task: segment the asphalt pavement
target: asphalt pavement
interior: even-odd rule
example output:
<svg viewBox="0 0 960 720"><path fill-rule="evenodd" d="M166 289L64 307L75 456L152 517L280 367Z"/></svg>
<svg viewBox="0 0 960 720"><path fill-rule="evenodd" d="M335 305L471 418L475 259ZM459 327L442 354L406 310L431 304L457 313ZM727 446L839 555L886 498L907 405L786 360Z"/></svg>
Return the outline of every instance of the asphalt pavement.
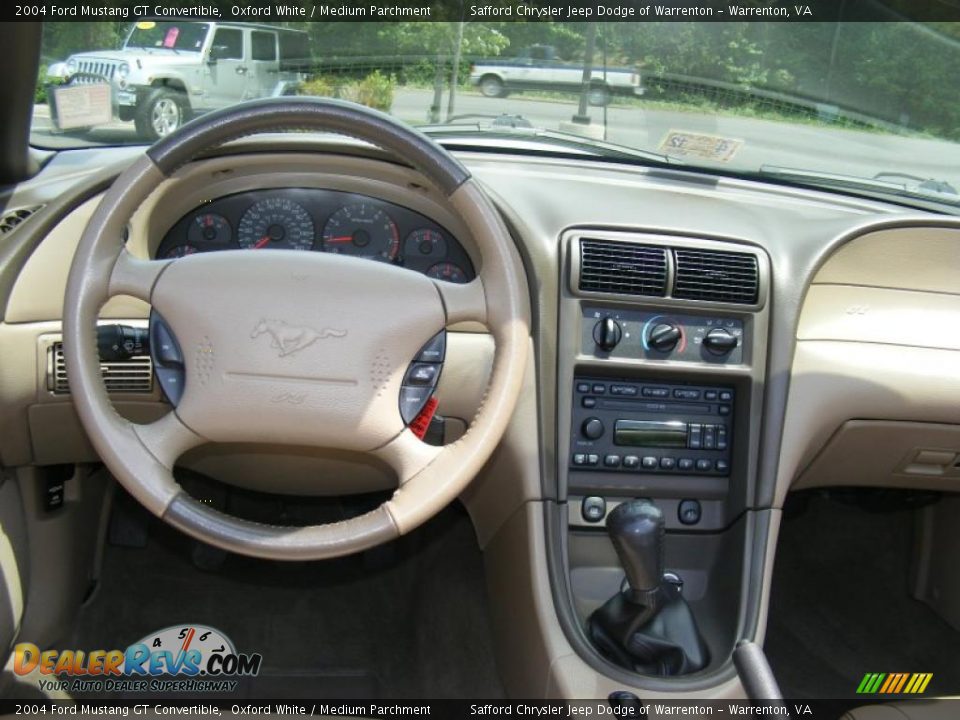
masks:
<svg viewBox="0 0 960 720"><path fill-rule="evenodd" d="M739 148L727 164L738 169L756 169L764 165L809 170L869 178L881 173L904 172L920 177L947 181L960 191L960 144L922 138L846 129L808 123L790 123L737 116L667 110L615 103L607 108L592 107L588 110L592 123L605 124L607 141L631 147L657 151L670 132L685 132L711 135L739 142ZM557 130L577 112L577 96L571 95L569 101L547 100L516 94L503 98L487 98L472 92L461 92L456 99L455 116L476 115L494 117L502 113L520 115L536 127ZM34 144L51 146L137 143L132 123L115 122L94 129L85 135L65 137L52 132L47 107L37 106L34 118ZM395 94L391 113L410 124L422 125L427 122L434 93L425 89L400 88ZM443 108L445 114L447 99L444 95Z"/></svg>

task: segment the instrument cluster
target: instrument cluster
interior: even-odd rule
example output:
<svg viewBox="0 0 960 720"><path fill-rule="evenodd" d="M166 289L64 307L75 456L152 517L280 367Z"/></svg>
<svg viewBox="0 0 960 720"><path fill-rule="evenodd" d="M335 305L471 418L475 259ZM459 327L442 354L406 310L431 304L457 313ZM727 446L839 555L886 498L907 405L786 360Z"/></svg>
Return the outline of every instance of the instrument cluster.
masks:
<svg viewBox="0 0 960 720"><path fill-rule="evenodd" d="M338 191L302 188L283 188L240 193L213 200L185 215L168 232L157 249L156 258L177 258L195 253L242 249L279 249L338 253L404 266L437 279L457 283L467 283L476 276L469 256L460 244L447 230L421 214L404 207L365 195Z"/></svg>

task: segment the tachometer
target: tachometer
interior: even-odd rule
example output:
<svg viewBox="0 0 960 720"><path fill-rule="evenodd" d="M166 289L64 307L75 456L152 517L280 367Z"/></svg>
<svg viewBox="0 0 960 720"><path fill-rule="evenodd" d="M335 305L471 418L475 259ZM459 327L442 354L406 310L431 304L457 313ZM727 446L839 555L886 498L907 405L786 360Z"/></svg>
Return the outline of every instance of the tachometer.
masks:
<svg viewBox="0 0 960 720"><path fill-rule="evenodd" d="M188 243L196 247L208 243L225 244L231 242L232 232L230 224L223 216L213 213L204 213L196 216L191 220L187 234Z"/></svg>
<svg viewBox="0 0 960 720"><path fill-rule="evenodd" d="M322 234L323 246L327 252L346 254L389 262L395 259L398 254L400 245L399 234L396 224L384 211L369 203L356 203L339 208L327 221Z"/></svg>
<svg viewBox="0 0 960 720"><path fill-rule="evenodd" d="M237 241L242 248L253 249L265 248L280 249L312 250L314 244L315 230L312 218L303 206L284 197L272 197L257 202L244 213L239 224Z"/></svg>

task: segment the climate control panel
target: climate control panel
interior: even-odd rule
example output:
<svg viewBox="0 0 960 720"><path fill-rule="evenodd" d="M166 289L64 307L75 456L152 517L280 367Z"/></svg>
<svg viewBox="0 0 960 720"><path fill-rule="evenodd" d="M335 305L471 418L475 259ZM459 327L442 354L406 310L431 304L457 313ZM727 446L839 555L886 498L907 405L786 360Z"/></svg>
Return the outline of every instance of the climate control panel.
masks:
<svg viewBox="0 0 960 720"><path fill-rule="evenodd" d="M581 338L582 353L606 358L643 359L666 359L717 364L738 364L743 362L744 321L735 317L695 315L684 313L671 313L592 307L585 307L583 311Z"/></svg>

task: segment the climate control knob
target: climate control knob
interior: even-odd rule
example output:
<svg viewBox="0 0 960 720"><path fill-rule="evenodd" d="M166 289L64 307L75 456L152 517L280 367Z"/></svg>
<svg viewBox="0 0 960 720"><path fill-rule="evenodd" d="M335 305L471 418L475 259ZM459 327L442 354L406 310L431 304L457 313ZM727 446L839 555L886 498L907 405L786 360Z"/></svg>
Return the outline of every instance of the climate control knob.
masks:
<svg viewBox="0 0 960 720"><path fill-rule="evenodd" d="M650 331L646 339L649 348L662 352L668 352L674 349L681 338L681 330L677 325L667 322L656 324Z"/></svg>
<svg viewBox="0 0 960 720"><path fill-rule="evenodd" d="M603 422L598 418L594 417L590 417L583 422L581 430L584 437L591 440L595 440L599 438L604 434L605 428Z"/></svg>
<svg viewBox="0 0 960 720"><path fill-rule="evenodd" d="M702 342L703 346L711 353L718 356L727 354L737 347L738 343L738 338L727 330L723 328L715 328L708 333L704 338Z"/></svg>
<svg viewBox="0 0 960 720"><path fill-rule="evenodd" d="M604 351L609 352L613 350L619 343L622 337L622 329L619 323L611 316L605 316L595 324L593 331L593 336L596 346Z"/></svg>

